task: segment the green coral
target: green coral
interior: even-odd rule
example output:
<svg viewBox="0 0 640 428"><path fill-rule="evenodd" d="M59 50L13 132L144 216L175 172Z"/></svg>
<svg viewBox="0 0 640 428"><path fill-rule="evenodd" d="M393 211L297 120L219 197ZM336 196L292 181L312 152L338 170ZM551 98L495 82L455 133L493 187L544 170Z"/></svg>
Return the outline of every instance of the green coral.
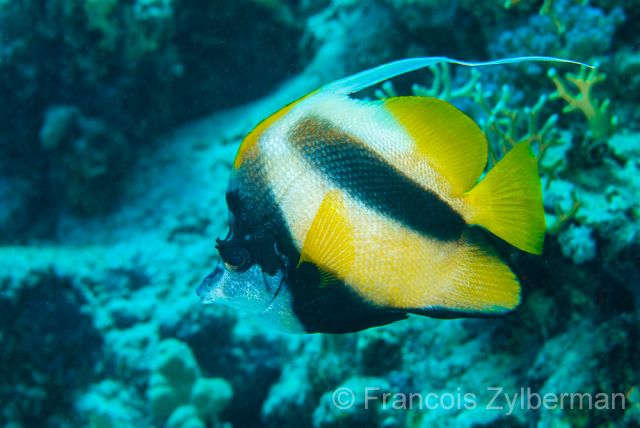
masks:
<svg viewBox="0 0 640 428"><path fill-rule="evenodd" d="M577 195L575 189L571 194L572 205L566 210L559 202L554 204L552 221L547 220L547 233L550 235L558 235L567 228L567 226L574 221L582 205L580 200ZM550 184L550 180L546 182Z"/></svg>
<svg viewBox="0 0 640 428"><path fill-rule="evenodd" d="M640 389L638 385L635 385L628 389L625 395L627 399L628 407L625 413L624 418L625 422L629 424L628 426L640 425Z"/></svg>
<svg viewBox="0 0 640 428"><path fill-rule="evenodd" d="M228 404L233 396L232 386L225 380L221 378L203 378L192 351L187 344L175 339L168 339L161 342L158 346L158 353L155 360L154 369L151 375L147 392L152 414L157 420L166 421L167 427L178 428L197 428L204 427L215 420Z"/></svg>
<svg viewBox="0 0 640 428"><path fill-rule="evenodd" d="M550 95L554 99L564 99L568 105L564 107L563 112L568 113L579 111L583 113L588 122L590 130L590 136L594 139L605 139L609 137L613 134L618 123L617 117L610 112L610 98L600 101L595 98L592 92L593 87L606 79L606 74L598 72L597 68L588 68L583 66L577 74L571 73L567 73L563 80L555 69L550 69L548 75L551 79L556 87L556 91ZM572 92L568 87L567 81L577 88L577 92Z"/></svg>
<svg viewBox="0 0 640 428"><path fill-rule="evenodd" d="M542 4L539 9L539 14L542 16L547 16L554 24L559 34L565 32L566 28L566 24L561 18L554 6L554 0L544 0ZM510 9L513 7L522 3L533 3L532 1L514 0L504 0L504 9ZM584 5L588 4L588 0L574 0L575 4Z"/></svg>
<svg viewBox="0 0 640 428"><path fill-rule="evenodd" d="M481 73L476 69L471 69L471 74L469 80L463 85L457 88L453 86L450 66L447 62L442 64L430 67L434 77L431 87L428 88L418 84L414 84L411 89L416 96L429 96L434 97L448 101L455 99L472 96L475 92L478 83L481 77Z"/></svg>
<svg viewBox="0 0 640 428"><path fill-rule="evenodd" d="M87 21L87 25L89 29L98 31L102 36L100 43L102 48L111 50L116 48L118 37L118 32L113 18L115 9L118 4L118 0L86 0L84 4L84 10Z"/></svg>
<svg viewBox="0 0 640 428"><path fill-rule="evenodd" d="M555 126L558 118L555 114L544 116L543 111L549 98L543 94L533 106L515 107L510 104L513 94L512 88L507 85L503 86L499 94L494 96L489 92L483 91L482 86L478 83L474 96L474 101L482 109L484 118L480 119L479 124L490 142L489 161L490 165L495 164L507 152L516 145L522 143L529 143L537 146L539 163L541 162L549 148L560 143L560 137Z"/></svg>
<svg viewBox="0 0 640 428"><path fill-rule="evenodd" d="M412 84L412 93L417 96L433 97L448 101L456 99L473 97L478 83L481 77L481 73L476 69L471 69L471 74L469 80L463 85L459 87L454 86L452 77L451 68L448 63L443 63L428 67L433 75L433 80L429 86L418 84ZM380 89L376 90L375 95L378 98L386 98L398 96L390 80L382 84Z"/></svg>
<svg viewBox="0 0 640 428"><path fill-rule="evenodd" d="M137 60L148 54L168 45L174 29L172 1L168 0L138 0L129 5L120 0L86 0L83 5L87 28L99 34L98 46L108 52L124 47L123 51L129 60Z"/></svg>

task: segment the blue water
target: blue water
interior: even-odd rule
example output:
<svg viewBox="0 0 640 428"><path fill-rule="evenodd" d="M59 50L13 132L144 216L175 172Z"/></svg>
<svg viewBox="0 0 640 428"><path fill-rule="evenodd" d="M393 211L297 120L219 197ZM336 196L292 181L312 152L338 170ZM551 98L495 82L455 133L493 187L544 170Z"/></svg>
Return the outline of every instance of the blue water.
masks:
<svg viewBox="0 0 640 428"><path fill-rule="evenodd" d="M640 35L634 27L640 15L639 2L594 0L447 2L438 0L296 1L187 2L178 0L0 0L0 425L10 427L407 427L535 426L540 427L640 426L639 310L640 160ZM516 312L504 318L440 320L417 316L385 326L343 335L292 335L273 331L229 307L201 304L194 290L218 262L214 239L225 236L228 225L225 191L235 154L244 136L265 117L323 84L396 59L420 56L445 56L476 62L523 55L557 56L598 66L594 70L563 64L534 63L482 69L436 67L404 75L357 95L369 99L403 95L437 96L454 104L476 120L488 139L490 167L518 142L530 141L540 164L547 230L543 254L535 257L506 246L501 250L522 283L523 304Z"/></svg>

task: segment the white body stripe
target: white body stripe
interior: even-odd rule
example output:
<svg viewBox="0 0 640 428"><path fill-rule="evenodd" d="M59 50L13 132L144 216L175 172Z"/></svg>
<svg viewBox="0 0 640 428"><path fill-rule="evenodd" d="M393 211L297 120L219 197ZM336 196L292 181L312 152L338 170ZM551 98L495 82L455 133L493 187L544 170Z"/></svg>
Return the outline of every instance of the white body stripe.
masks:
<svg viewBox="0 0 640 428"><path fill-rule="evenodd" d="M341 131L361 141L388 164L426 189L435 193L462 215L466 207L461 199L452 194L449 183L430 166L428 158L416 153L415 143L405 130L380 103L358 101L344 96L322 93L304 100L264 134L260 142L260 151L264 153L269 161L279 162L272 156L277 156L286 164L291 163L290 168L298 167L296 162L303 162L299 167L308 170L304 160L292 149L281 146L289 139L288 134L302 118L311 117L327 120ZM289 180L293 178L293 172L289 172L281 180ZM271 174L277 173L269 168ZM328 189L322 188L323 193Z"/></svg>
<svg viewBox="0 0 640 428"><path fill-rule="evenodd" d="M297 112L292 112L278 124L270 128L262 137L260 143L260 152L267 165L265 171L273 192L284 216L298 249L302 247L305 236L325 195L330 189L329 184L323 179L319 173L312 169L299 153L288 143L287 134L292 125L299 115Z"/></svg>

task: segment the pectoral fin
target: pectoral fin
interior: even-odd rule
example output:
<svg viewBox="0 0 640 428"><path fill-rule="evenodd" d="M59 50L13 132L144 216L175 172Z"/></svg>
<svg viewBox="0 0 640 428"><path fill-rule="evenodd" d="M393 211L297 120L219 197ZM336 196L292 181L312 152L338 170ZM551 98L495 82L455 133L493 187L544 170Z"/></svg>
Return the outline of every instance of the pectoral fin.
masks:
<svg viewBox="0 0 640 428"><path fill-rule="evenodd" d="M304 263L313 264L319 270L322 285L326 285L346 277L352 269L355 258L355 251L353 241L353 232L347 215L343 195L337 190L332 190L326 194L305 237L298 266Z"/></svg>

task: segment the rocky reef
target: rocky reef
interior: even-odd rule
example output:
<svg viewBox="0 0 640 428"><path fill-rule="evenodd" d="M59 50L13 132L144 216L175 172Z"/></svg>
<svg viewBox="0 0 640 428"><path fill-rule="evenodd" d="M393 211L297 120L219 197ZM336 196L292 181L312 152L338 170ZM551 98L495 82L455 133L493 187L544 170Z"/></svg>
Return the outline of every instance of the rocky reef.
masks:
<svg viewBox="0 0 640 428"><path fill-rule="evenodd" d="M174 0L0 0L0 85L3 96L0 113L0 425L12 427L310 427L448 427L452 426L631 427L640 425L640 374L638 330L640 323L640 247L640 36L634 26L640 16L640 7L636 1L582 0L529 1L353 0L201 2ZM516 313L501 319L434 320L420 317L349 335L290 335L273 332L223 307L202 306L193 291L216 262L214 239L227 231L224 194L235 152L244 135L265 116L328 81L392 59L421 55L441 55L470 60L537 54L561 56L599 65L596 71L533 64L486 69L476 74L461 68L436 68L403 76L363 97L415 94L445 97L472 116L487 135L494 162L519 141L531 141L539 158L548 228L543 257L504 249L523 282L524 303ZM558 405L563 394L581 394L582 406Z"/></svg>

